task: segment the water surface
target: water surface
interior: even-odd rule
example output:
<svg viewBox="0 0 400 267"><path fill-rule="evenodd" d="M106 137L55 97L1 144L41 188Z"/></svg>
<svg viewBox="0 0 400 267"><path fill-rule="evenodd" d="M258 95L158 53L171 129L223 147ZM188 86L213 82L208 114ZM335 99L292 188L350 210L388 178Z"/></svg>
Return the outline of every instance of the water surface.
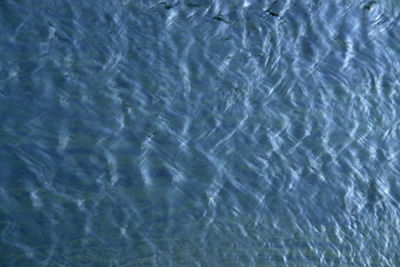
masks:
<svg viewBox="0 0 400 267"><path fill-rule="evenodd" d="M137 0L61 1L3 0L0 5L0 185L0 265L9 266L393 266L400 265L398 247L400 235L400 142L400 72L400 6L395 0L369 1L305 1L198 0L174 1Z"/></svg>

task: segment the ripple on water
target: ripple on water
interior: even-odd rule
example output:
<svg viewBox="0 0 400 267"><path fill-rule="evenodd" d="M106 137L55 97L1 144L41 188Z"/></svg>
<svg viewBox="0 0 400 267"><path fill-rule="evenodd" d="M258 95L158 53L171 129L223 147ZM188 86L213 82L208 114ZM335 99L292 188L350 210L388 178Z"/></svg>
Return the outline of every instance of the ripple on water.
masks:
<svg viewBox="0 0 400 267"><path fill-rule="evenodd" d="M34 3L5 0L0 8L3 62L0 66L0 174L0 203L1 261L8 265L233 265L255 266L262 265L399 265L398 257L400 185L398 181L399 89L398 29L400 9L396 1L251 1L101 1L76 6L72 1Z"/></svg>

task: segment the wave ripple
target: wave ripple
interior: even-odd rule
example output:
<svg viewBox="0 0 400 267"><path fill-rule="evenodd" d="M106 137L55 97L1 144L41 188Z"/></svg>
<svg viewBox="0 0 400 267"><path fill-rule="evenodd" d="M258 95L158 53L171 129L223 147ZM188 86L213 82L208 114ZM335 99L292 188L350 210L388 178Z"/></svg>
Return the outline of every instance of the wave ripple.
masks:
<svg viewBox="0 0 400 267"><path fill-rule="evenodd" d="M396 247L400 237L399 126L400 79L399 36L400 7L396 1L302 1L142 0L93 1L79 4L71 0L59 1L4 0L0 6L1 55L0 74L0 233L1 263L6 266L152 265L157 266L237 266L312 265L398 266L400 257Z"/></svg>

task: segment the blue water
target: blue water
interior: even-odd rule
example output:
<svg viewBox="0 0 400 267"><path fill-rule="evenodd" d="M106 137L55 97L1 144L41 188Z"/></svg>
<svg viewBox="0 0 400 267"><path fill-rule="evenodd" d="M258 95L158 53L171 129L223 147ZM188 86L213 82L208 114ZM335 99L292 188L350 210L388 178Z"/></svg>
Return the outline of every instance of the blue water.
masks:
<svg viewBox="0 0 400 267"><path fill-rule="evenodd" d="M396 0L363 1L337 0L333 1L303 0L294 1L218 0L109 0L87 1L63 0L1 0L0 8L0 266L400 266L399 240L400 236L400 4Z"/></svg>

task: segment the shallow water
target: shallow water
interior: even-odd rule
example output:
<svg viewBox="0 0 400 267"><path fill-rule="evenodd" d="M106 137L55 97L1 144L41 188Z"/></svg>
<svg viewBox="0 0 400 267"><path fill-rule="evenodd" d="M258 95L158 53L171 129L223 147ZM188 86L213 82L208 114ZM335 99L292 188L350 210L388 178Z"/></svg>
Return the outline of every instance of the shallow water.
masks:
<svg viewBox="0 0 400 267"><path fill-rule="evenodd" d="M400 266L399 242L400 234L400 142L400 72L400 5L395 1L319 1L183 0L169 1L139 0L91 1L55 0L49 1L3 0L0 5L0 160L0 266L347 266Z"/></svg>

